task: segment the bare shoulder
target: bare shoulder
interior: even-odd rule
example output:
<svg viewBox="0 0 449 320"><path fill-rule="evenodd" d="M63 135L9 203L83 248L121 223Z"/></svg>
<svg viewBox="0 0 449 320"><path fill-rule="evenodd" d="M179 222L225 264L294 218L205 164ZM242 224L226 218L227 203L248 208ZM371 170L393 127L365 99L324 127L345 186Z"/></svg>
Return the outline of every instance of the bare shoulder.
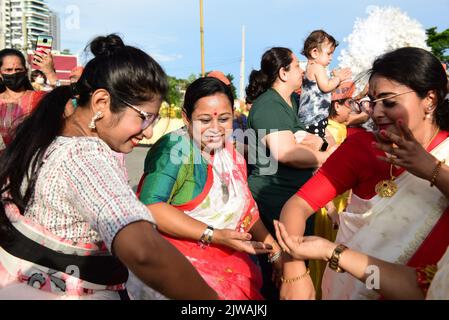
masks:
<svg viewBox="0 0 449 320"><path fill-rule="evenodd" d="M322 74L325 70L323 66L319 64L315 63L307 65L307 69L306 73L309 80L315 81L318 75Z"/></svg>

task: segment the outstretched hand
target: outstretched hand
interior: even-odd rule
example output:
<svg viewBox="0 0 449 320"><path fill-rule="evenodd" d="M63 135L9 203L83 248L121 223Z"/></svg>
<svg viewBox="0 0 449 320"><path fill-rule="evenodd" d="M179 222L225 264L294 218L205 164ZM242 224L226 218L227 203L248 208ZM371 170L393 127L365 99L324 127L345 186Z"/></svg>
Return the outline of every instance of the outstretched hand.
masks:
<svg viewBox="0 0 449 320"><path fill-rule="evenodd" d="M387 142L381 142L373 143L374 146L383 151L391 155L391 157L377 157L381 160L403 168L414 175L423 179L430 180L434 169L438 163L438 160L425 149L425 147L418 142L411 131L403 121L399 120L396 125L399 131L401 136L385 130L381 130L382 139Z"/></svg>
<svg viewBox="0 0 449 320"><path fill-rule="evenodd" d="M263 243L264 242L251 241L252 236L248 233L244 233L229 229L216 229L214 233L214 243L226 246L233 249L238 251L243 252L254 255L265 254L270 253L274 249L271 245Z"/></svg>
<svg viewBox="0 0 449 320"><path fill-rule="evenodd" d="M328 260L336 246L335 244L325 239L318 237L302 237L289 235L284 225L280 221L275 221L274 224L278 241L283 250L295 259L302 260Z"/></svg>

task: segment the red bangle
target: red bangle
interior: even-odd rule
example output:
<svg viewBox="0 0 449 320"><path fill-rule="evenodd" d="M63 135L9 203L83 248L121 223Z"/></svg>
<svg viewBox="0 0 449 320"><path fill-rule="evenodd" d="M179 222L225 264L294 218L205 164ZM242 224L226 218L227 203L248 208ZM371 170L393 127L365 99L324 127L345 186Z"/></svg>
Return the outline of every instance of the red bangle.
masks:
<svg viewBox="0 0 449 320"><path fill-rule="evenodd" d="M417 277L417 281L418 285L424 293L426 296L429 289L433 279L437 271L437 266L435 265L427 265L429 266L421 267L417 268L416 271Z"/></svg>

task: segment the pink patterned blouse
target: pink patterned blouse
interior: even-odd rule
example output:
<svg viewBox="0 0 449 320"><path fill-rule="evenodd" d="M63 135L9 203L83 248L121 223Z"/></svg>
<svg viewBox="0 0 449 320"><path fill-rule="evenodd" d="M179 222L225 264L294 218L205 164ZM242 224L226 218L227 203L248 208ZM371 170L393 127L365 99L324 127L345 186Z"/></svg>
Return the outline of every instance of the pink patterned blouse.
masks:
<svg viewBox="0 0 449 320"><path fill-rule="evenodd" d="M113 154L112 150L100 139L87 137L68 138L64 137L58 137L47 150L44 162L40 170L36 184L33 200L25 212L25 216L43 227L56 236L73 243L96 244L100 247L103 242L110 251L113 239L120 230L131 223L142 220L154 223L153 218L148 210L138 199L128 184L126 177L126 170Z"/></svg>

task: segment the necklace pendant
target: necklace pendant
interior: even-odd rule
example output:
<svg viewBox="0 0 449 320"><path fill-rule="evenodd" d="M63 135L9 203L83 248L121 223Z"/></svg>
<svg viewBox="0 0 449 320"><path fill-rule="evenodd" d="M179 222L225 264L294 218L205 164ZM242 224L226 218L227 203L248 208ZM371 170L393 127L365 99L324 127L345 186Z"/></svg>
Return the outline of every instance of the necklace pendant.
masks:
<svg viewBox="0 0 449 320"><path fill-rule="evenodd" d="M390 198L394 196L397 193L398 187L394 180L390 180L384 180L378 183L375 188L375 191L380 197L385 198Z"/></svg>

